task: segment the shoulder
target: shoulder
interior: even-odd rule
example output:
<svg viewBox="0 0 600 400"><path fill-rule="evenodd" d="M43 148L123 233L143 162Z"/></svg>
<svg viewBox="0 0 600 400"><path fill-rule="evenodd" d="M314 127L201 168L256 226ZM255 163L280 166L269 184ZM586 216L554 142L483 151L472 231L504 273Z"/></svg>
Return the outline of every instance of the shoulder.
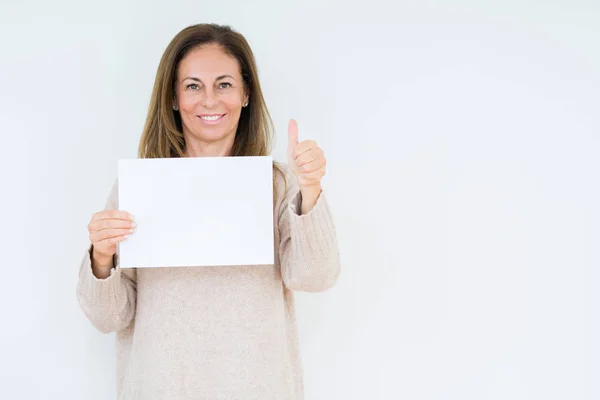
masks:
<svg viewBox="0 0 600 400"><path fill-rule="evenodd" d="M297 178L287 163L273 161L273 178L275 202L278 204L285 202L295 195L299 189Z"/></svg>
<svg viewBox="0 0 600 400"><path fill-rule="evenodd" d="M289 180L293 175L292 171L288 164L284 162L274 161L273 162L273 168L274 178L279 184L279 182L283 182L285 180Z"/></svg>

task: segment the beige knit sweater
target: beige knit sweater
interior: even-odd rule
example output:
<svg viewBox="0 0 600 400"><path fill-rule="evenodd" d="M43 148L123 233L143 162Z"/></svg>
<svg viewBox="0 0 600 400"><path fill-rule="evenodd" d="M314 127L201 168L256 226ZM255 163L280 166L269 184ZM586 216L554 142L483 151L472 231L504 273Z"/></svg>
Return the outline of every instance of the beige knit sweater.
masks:
<svg viewBox="0 0 600 400"><path fill-rule="evenodd" d="M294 291L322 292L335 284L340 271L339 255L333 219L323 191L312 211L300 216L301 195L296 180L286 166L288 185L286 194L281 174L277 173L274 211L275 265L121 269L116 255L116 267L108 278L101 280L94 276L91 269L90 248L86 249L80 268L76 297L84 313L98 330L105 333L116 332L118 398L128 400L183 399L230 400L296 400L304 398L302 370L295 316ZM106 209L118 209L118 191L116 181L106 203Z"/></svg>

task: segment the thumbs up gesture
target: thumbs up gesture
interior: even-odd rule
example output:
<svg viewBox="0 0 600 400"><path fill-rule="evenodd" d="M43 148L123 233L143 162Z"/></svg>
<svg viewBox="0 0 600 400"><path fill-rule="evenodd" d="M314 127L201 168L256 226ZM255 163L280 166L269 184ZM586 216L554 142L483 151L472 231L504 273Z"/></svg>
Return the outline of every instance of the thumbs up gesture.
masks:
<svg viewBox="0 0 600 400"><path fill-rule="evenodd" d="M313 140L308 140L299 142L298 137L298 126L295 120L291 118L288 128L288 164L297 177L303 197L316 199L321 191L321 180L325 174L326 166L326 159L322 150Z"/></svg>

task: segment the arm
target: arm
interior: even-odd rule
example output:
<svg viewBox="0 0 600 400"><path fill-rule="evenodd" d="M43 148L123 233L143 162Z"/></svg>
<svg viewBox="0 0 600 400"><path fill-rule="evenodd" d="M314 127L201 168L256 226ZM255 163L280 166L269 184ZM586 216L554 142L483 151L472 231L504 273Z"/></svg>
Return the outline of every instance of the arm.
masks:
<svg viewBox="0 0 600 400"><path fill-rule="evenodd" d="M119 266L119 258L118 249L112 260L115 267L111 269L107 276L105 267L93 265L93 249L91 245L85 252L80 265L76 294L78 302L85 315L96 328L103 333L116 332L128 327L134 318L136 303L136 269L130 269L122 270ZM118 209L118 198L117 185L115 182L104 209Z"/></svg>
<svg viewBox="0 0 600 400"><path fill-rule="evenodd" d="M324 192L319 193L317 198L311 197L303 204L302 194L294 180L293 176L286 176L288 189L278 202L277 225L279 236L278 251L281 269L282 278L286 286L293 290L312 292L318 292L326 290L333 286L337 280L340 273L340 263L337 239L334 222ZM282 180L279 185L285 185Z"/></svg>

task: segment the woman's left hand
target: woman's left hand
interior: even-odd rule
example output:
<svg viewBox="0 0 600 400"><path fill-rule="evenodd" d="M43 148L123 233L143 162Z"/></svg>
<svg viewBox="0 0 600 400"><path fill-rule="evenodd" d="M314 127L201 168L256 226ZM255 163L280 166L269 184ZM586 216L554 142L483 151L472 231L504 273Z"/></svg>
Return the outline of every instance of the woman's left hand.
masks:
<svg viewBox="0 0 600 400"><path fill-rule="evenodd" d="M297 176L302 194L314 195L318 196L321 191L321 181L326 171L326 159L322 149L312 140L303 141L299 143L298 138L298 129L297 122L291 118L288 128L288 163L294 173Z"/></svg>
<svg viewBox="0 0 600 400"><path fill-rule="evenodd" d="M299 143L298 138L298 129L297 122L291 118L288 128L288 164L298 179L300 190L302 196L301 213L306 214L313 208L317 201L322 190L321 181L325 174L327 161L321 148L312 140L303 141Z"/></svg>

